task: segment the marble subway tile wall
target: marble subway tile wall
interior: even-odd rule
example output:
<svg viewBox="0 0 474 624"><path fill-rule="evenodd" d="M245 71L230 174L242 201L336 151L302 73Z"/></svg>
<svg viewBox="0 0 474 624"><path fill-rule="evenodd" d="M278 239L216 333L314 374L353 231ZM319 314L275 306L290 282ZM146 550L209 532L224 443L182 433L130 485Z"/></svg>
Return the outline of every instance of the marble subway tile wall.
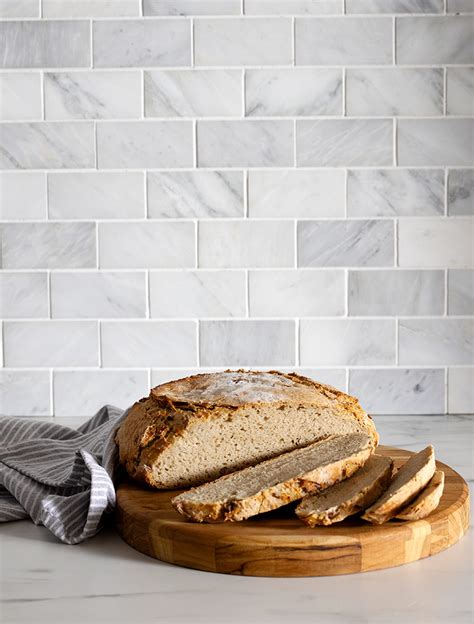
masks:
<svg viewBox="0 0 474 624"><path fill-rule="evenodd" d="M461 413L474 412L474 6L470 0L4 0L0 1L0 365L0 413L34 416L87 416L107 402L124 408L157 384L186 375L232 367L295 370L358 396L366 409L374 413Z"/></svg>

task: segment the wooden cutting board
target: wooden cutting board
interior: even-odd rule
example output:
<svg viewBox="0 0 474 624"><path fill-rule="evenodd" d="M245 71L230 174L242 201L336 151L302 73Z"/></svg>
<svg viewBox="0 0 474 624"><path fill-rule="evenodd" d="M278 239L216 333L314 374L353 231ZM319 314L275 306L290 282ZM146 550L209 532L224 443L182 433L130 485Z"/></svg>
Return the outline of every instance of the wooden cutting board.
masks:
<svg viewBox="0 0 474 624"><path fill-rule="evenodd" d="M409 522L393 520L379 527L354 518L326 527L309 528L299 521L288 506L243 522L216 524L197 524L185 521L171 506L170 501L179 491L153 491L131 481L125 482L118 486L116 517L118 530L123 539L134 548L157 559L181 566L214 572L252 576L289 577L335 575L376 570L400 565L433 555L448 548L462 538L469 525L469 491L466 483L460 475L443 463L437 462L437 467L445 472L445 488L439 507L424 520ZM388 447L378 447L378 453L391 455L397 468L413 454L409 451Z"/></svg>

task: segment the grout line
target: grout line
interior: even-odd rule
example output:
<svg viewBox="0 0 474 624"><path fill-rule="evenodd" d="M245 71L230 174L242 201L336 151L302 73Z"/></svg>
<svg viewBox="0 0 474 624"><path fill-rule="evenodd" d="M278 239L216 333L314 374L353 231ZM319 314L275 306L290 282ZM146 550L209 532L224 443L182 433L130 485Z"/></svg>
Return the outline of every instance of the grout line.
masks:
<svg viewBox="0 0 474 624"><path fill-rule="evenodd" d="M40 19L43 18L43 0L38 0L39 6L39 17Z"/></svg>
<svg viewBox="0 0 474 624"><path fill-rule="evenodd" d="M245 14L245 8L244 4L245 0L241 0L240 13L241 16Z"/></svg>

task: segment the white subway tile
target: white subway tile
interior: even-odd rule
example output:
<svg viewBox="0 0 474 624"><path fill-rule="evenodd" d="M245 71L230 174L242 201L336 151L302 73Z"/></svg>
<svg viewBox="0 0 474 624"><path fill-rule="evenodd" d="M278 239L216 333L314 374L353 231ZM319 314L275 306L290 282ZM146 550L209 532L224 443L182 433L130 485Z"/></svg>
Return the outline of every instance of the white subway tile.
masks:
<svg viewBox="0 0 474 624"><path fill-rule="evenodd" d="M64 17L68 18L87 17L113 17L140 16L140 0L42 0L42 16L56 18Z"/></svg>
<svg viewBox="0 0 474 624"><path fill-rule="evenodd" d="M113 20L97 21L93 23L93 37L94 67L112 67L191 66L191 29L188 20L175 19L159 20L145 20Z"/></svg>
<svg viewBox="0 0 474 624"><path fill-rule="evenodd" d="M343 315L345 310L345 279L343 271L333 270L322 270L300 269L299 270L261 271L249 271L249 307L251 316L262 317L334 316Z"/></svg>
<svg viewBox="0 0 474 624"><path fill-rule="evenodd" d="M295 362L295 327L293 321L285 320L234 320L230 321L200 321L200 347L201 363L205 366L247 366L290 365Z"/></svg>
<svg viewBox="0 0 474 624"><path fill-rule="evenodd" d="M95 370L91 371L54 371L53 384L55 415L59 417L89 416L97 411L103 406L108 404L125 409L142 397L148 395L148 375L146 370ZM79 392L71 392L71 388L79 388Z"/></svg>
<svg viewBox="0 0 474 624"><path fill-rule="evenodd" d="M474 116L474 68L470 67L460 67L456 68L447 68L447 114L452 115L457 115Z"/></svg>
<svg viewBox="0 0 474 624"><path fill-rule="evenodd" d="M144 179L143 173L139 172L64 172L48 174L48 187L49 217L53 219L113 219L140 218L145 216L145 202Z"/></svg>
<svg viewBox="0 0 474 624"><path fill-rule="evenodd" d="M200 270L196 271L159 271L150 273L150 296L151 316L165 318L200 318L239 317L245 316L246 283L244 271L213 271Z"/></svg>
<svg viewBox="0 0 474 624"><path fill-rule="evenodd" d="M45 219L47 215L46 198L46 174L39 172L4 172L0 174L0 220L18 220L31 219L38 220Z"/></svg>
<svg viewBox="0 0 474 624"><path fill-rule="evenodd" d="M289 116L342 115L342 74L340 69L325 69L293 68L291 69L281 69L247 70L246 75L246 115L263 117L272 116Z"/></svg>
<svg viewBox="0 0 474 624"><path fill-rule="evenodd" d="M195 266L195 241L194 224L190 222L136 222L130 221L118 223L111 222L99 224L99 263L101 268L182 268Z"/></svg>
<svg viewBox="0 0 474 624"><path fill-rule="evenodd" d="M443 365L472 364L474 356L474 319L456 319L445 318L441 319L399 319L399 363L410 365Z"/></svg>
<svg viewBox="0 0 474 624"><path fill-rule="evenodd" d="M474 266L474 250L472 244L474 232L473 228L474 222L470 219L448 219L444 218L434 219L420 219L400 220L398 234L399 260L399 265L409 267L438 267L461 268Z"/></svg>
<svg viewBox="0 0 474 624"><path fill-rule="evenodd" d="M415 13L443 13L444 8L444 4L443 0L346 0L346 12L350 14L357 13L366 13L370 14L375 13L385 14L390 13L398 14Z"/></svg>
<svg viewBox="0 0 474 624"><path fill-rule="evenodd" d="M283 221L256 221L248 220L232 221L204 221L199 224L199 266L206 268L246 268L269 267L289 267L294 265L294 253L293 224Z"/></svg>
<svg viewBox="0 0 474 624"><path fill-rule="evenodd" d="M23 371L11 370L0 370L0 393L1 397L0 408L2 415L13 416L46 416L51 414L50 397L50 380L48 371L39 371L27 370Z"/></svg>
<svg viewBox="0 0 474 624"><path fill-rule="evenodd" d="M28 272L12 272L2 271L0 274L0 316L4 318L23 318L48 317L48 297L47 274L42 272L26 273Z"/></svg>
<svg viewBox="0 0 474 624"><path fill-rule="evenodd" d="M158 168L191 167L193 163L193 146L192 121L150 121L138 122L105 122L97 124L97 144L99 168Z"/></svg>
<svg viewBox="0 0 474 624"><path fill-rule="evenodd" d="M198 166L203 167L258 167L289 166L293 165L293 122L288 120L279 121L273 120L256 121L252 120L234 120L230 121L197 121L197 150Z"/></svg>
<svg viewBox="0 0 474 624"><path fill-rule="evenodd" d="M361 320L349 319L309 320L303 319L300 323L300 360L302 365L330 366L335 365L388 365L395 364L395 320Z"/></svg>
<svg viewBox="0 0 474 624"><path fill-rule="evenodd" d="M150 217L157 218L209 218L244 217L244 190L243 173L239 171L186 171L184 172L149 172L147 177L148 212Z"/></svg>
<svg viewBox="0 0 474 624"><path fill-rule="evenodd" d="M474 215L474 170L469 169L463 170L455 170L449 171L448 178L448 213L451 215L464 215L469 216Z"/></svg>
<svg viewBox="0 0 474 624"><path fill-rule="evenodd" d="M52 269L57 268L92 268L96 266L96 245L95 224L86 222L84 223L24 223L18 224L10 223L1 225L3 240L3 267L11 269L38 268ZM27 246L24 241L28 241Z"/></svg>
<svg viewBox="0 0 474 624"><path fill-rule="evenodd" d="M471 165L474 157L474 119L452 119L420 120L398 120L398 161L400 165Z"/></svg>
<svg viewBox="0 0 474 624"><path fill-rule="evenodd" d="M4 338L5 366L18 367L41 367L56 366L60 367L97 366L99 361L98 356L98 331L97 322L89 321L5 321L4 326Z"/></svg>
<svg viewBox="0 0 474 624"><path fill-rule="evenodd" d="M370 413L381 414L439 414L444 413L445 391L445 376L444 369L386 369L356 370L350 371L349 393L358 397L364 409Z"/></svg>
<svg viewBox="0 0 474 624"><path fill-rule="evenodd" d="M448 412L454 414L472 414L474 411L474 368L450 368L448 371Z"/></svg>
<svg viewBox="0 0 474 624"><path fill-rule="evenodd" d="M144 272L102 272L51 272L51 301L53 318L138 318L146 316L146 276Z"/></svg>
<svg viewBox="0 0 474 624"><path fill-rule="evenodd" d="M110 72L88 71L86 72L52 73L45 73L44 78L45 102L45 118L49 120L127 118L139 118L141 114L141 78L139 72Z"/></svg>
<svg viewBox="0 0 474 624"><path fill-rule="evenodd" d="M59 122L55 123L34 122L32 123L6 123L2 125L0 132L0 169L7 169L82 168L94 167L94 131L93 124L88 122L78 123Z"/></svg>
<svg viewBox="0 0 474 624"><path fill-rule="evenodd" d="M472 21L460 16L451 16L435 17L425 16L421 17L406 17L396 21L396 58L398 64L424 64L428 65L445 64L468 64L474 62L474 46L472 34Z"/></svg>
<svg viewBox="0 0 474 624"><path fill-rule="evenodd" d="M387 119L353 120L344 119L340 120L319 120L315 121L303 120L296 121L296 156L298 166L364 166L369 165L378 166L391 165L393 160L393 134L392 121Z"/></svg>
<svg viewBox="0 0 474 624"><path fill-rule="evenodd" d="M474 270L449 270L448 275L448 313L451 315L474 315Z"/></svg>
<svg viewBox="0 0 474 624"><path fill-rule="evenodd" d="M404 68L385 68L379 69L367 68L365 69L348 69L346 76L346 114L350 116L379 116L383 115L392 116L402 115L411 116L431 116L443 114L443 68L431 68L412 69Z"/></svg>
<svg viewBox="0 0 474 624"><path fill-rule="evenodd" d="M196 15L240 15L241 9L241 0L143 0L143 11L145 16L169 16L173 15L177 16Z"/></svg>
<svg viewBox="0 0 474 624"><path fill-rule="evenodd" d="M42 114L41 107L41 85L39 73L0 73L0 120L4 121L17 120L30 120L41 119Z"/></svg>
<svg viewBox="0 0 474 624"><path fill-rule="evenodd" d="M444 171L440 169L429 170L421 169L382 169L378 170L353 170L348 172L347 191L347 208L349 216L358 217L423 216L442 215L444 211Z"/></svg>
<svg viewBox="0 0 474 624"><path fill-rule="evenodd" d="M335 267L354 266L378 267L394 266L394 223L390 220L340 220L334 221L324 220L322 221L302 221L298 223L297 235L298 243L298 266L305 267Z"/></svg>
<svg viewBox="0 0 474 624"><path fill-rule="evenodd" d="M345 205L344 170L324 170L248 171L248 192L249 216L261 218L302 217L344 217Z"/></svg>
<svg viewBox="0 0 474 624"><path fill-rule="evenodd" d="M287 18L257 18L253 19L237 18L225 20L204 18L195 21L194 28L194 51L195 65L200 66L280 65L290 65L292 60L292 29L291 20Z"/></svg>
<svg viewBox="0 0 474 624"><path fill-rule="evenodd" d="M442 315L444 311L444 271L428 270L424 271L395 269L395 270L349 271L349 314L355 316L419 316Z"/></svg>
<svg viewBox="0 0 474 624"><path fill-rule="evenodd" d="M245 13L251 15L318 15L343 14L343 0L244 0Z"/></svg>
<svg viewBox="0 0 474 624"><path fill-rule="evenodd" d="M144 76L145 110L145 117L181 117L196 116L200 117L227 116L240 116L242 112L242 76L240 70L171 70L169 71L147 71Z"/></svg>
<svg viewBox="0 0 474 624"><path fill-rule="evenodd" d="M474 13L474 0L447 0L447 13Z"/></svg>
<svg viewBox="0 0 474 624"><path fill-rule="evenodd" d="M28 18L32 17L35 18L40 16L40 4L41 0L2 0L0 3L0 18Z"/></svg>
<svg viewBox="0 0 474 624"><path fill-rule="evenodd" d="M296 42L296 65L351 65L374 64L387 64L392 62L392 27L391 20L386 18L360 18L344 17L343 19L337 18L296 18L295 38Z"/></svg>
<svg viewBox="0 0 474 624"><path fill-rule="evenodd" d="M194 321L148 321L130 322L120 321L114 322L110 321L101 323L101 338L102 364L106 367L140 367L163 366L196 366L197 325Z"/></svg>
<svg viewBox="0 0 474 624"><path fill-rule="evenodd" d="M89 23L85 21L10 21L0 22L0 66L6 68L13 68L88 67L90 63L90 40Z"/></svg>

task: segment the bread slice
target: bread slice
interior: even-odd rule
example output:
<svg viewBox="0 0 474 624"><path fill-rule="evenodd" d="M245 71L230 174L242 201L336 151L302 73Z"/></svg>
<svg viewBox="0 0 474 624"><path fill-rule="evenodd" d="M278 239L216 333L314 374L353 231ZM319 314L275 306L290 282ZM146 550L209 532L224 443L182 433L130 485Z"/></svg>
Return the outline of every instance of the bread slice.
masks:
<svg viewBox="0 0 474 624"><path fill-rule="evenodd" d="M372 419L363 411L357 400L329 386L323 385L298 375L275 372L255 372L239 370L197 375L161 385L153 389L149 397L135 404L121 426L116 437L121 462L131 477L161 489L181 488L202 483L336 434L363 433L369 436L374 447L379 441Z"/></svg>
<svg viewBox="0 0 474 624"><path fill-rule="evenodd" d="M370 438L365 434L350 434L341 436L336 436L281 455L275 458L247 468L185 492L172 499L172 504L178 512L195 522L211 522L240 521L260 513L266 512L301 498L307 493L328 487L350 476L365 463L373 450Z"/></svg>
<svg viewBox="0 0 474 624"><path fill-rule="evenodd" d="M436 471L434 475L427 485L415 499L410 504L397 514L396 518L403 520L419 520L425 518L437 508L439 504L444 488L444 471Z"/></svg>
<svg viewBox="0 0 474 624"><path fill-rule="evenodd" d="M390 485L383 495L370 507L363 513L362 518L376 524L381 524L394 517L409 503L418 495L431 479L436 469L434 449L431 445L411 457L398 471L395 475Z"/></svg>
<svg viewBox="0 0 474 624"><path fill-rule="evenodd" d="M296 515L306 524L312 527L319 525L329 525L342 520L365 509L375 501L387 488L391 479L393 463L391 458L379 455L372 455L363 467L356 471L353 476L319 493L305 497L296 508Z"/></svg>

